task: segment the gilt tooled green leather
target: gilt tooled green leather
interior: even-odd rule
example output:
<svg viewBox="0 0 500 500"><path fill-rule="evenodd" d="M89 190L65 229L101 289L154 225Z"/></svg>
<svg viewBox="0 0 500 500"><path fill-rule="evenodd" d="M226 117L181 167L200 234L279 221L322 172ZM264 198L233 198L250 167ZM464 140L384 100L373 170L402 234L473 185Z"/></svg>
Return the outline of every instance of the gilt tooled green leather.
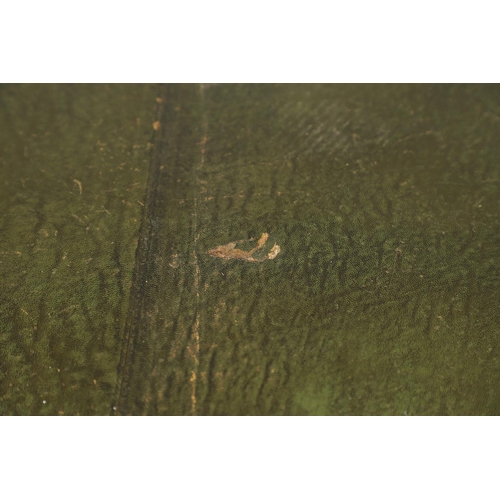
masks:
<svg viewBox="0 0 500 500"><path fill-rule="evenodd" d="M127 86L2 88L2 165L7 180L2 186L2 254L2 305L1 330L2 356L1 409L4 414L74 413L158 415L308 415L499 414L499 361L500 187L500 92L497 86L431 85L169 85L162 87ZM49 114L60 137L40 139ZM39 119L36 138L14 135ZM25 109L21 103L36 91L39 103ZM69 131L70 115L86 118ZM17 125L5 132L11 119Z"/></svg>

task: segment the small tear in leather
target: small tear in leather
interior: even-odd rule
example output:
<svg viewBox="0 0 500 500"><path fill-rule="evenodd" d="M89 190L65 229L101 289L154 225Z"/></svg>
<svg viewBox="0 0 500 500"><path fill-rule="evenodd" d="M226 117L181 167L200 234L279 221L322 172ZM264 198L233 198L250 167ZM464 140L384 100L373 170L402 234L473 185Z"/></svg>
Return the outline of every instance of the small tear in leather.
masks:
<svg viewBox="0 0 500 500"><path fill-rule="evenodd" d="M252 262L261 262L274 259L280 252L280 247L276 242L267 254L261 257L254 257L253 254L262 248L269 238L269 233L263 233L257 242L256 246L250 250L246 251L236 248L236 245L245 241L246 240L240 240L222 245L208 251L208 254L214 257L225 259L237 259ZM252 241L252 239L247 241Z"/></svg>

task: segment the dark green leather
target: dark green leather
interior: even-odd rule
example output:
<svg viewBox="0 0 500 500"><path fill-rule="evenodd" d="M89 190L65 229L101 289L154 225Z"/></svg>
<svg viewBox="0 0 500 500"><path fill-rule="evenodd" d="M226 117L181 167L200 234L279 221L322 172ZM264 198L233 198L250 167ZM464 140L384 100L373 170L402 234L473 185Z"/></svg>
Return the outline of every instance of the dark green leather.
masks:
<svg viewBox="0 0 500 500"><path fill-rule="evenodd" d="M257 85L57 86L1 86L0 140L3 181L0 187L1 225L1 414L262 415L490 415L499 413L500 249L500 91L498 86L440 85ZM275 242L281 250L273 259L258 261L218 257L208 251L237 240L240 250L249 251L264 232L270 235L259 256L264 256Z"/></svg>

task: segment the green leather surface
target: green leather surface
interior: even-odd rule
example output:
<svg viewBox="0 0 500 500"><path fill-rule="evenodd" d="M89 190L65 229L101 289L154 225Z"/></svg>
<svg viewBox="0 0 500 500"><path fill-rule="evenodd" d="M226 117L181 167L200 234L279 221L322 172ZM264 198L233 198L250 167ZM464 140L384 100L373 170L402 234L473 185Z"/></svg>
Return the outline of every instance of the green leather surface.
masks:
<svg viewBox="0 0 500 500"><path fill-rule="evenodd" d="M5 85L0 87L0 274L0 413L4 415L42 415L109 414L115 389L119 356L127 310L143 200L147 179L155 110L156 86Z"/></svg>
<svg viewBox="0 0 500 500"><path fill-rule="evenodd" d="M500 409L499 310L500 232L500 91L498 86L431 85L171 85L163 86L47 86L1 87L0 119L1 171L1 366L0 407L2 414L327 415L499 414ZM241 239L240 249L249 250L263 233L270 234L264 252L275 242L282 249L275 259L259 262L216 258L207 251ZM150 126L156 119L161 123L157 132Z"/></svg>

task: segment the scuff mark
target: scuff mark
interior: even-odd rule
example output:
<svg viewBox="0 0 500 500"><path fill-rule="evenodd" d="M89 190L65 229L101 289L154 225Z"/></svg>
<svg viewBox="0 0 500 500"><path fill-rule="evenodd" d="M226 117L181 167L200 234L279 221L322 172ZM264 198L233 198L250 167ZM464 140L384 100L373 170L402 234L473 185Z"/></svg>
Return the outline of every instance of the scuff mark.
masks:
<svg viewBox="0 0 500 500"><path fill-rule="evenodd" d="M83 189L81 181L77 180L78 179L73 179L74 183L76 183L79 189L80 196L82 195Z"/></svg>
<svg viewBox="0 0 500 500"><path fill-rule="evenodd" d="M259 239L256 246L248 251L235 248L237 244L241 243L246 240L240 240L223 245L217 247L208 251L208 254L214 257L225 259L235 259L244 260L250 262L262 262L266 260L272 260L279 254L281 249L279 245L275 243L269 252L262 257L253 257L253 254L264 246L269 237L269 233L263 233Z"/></svg>

